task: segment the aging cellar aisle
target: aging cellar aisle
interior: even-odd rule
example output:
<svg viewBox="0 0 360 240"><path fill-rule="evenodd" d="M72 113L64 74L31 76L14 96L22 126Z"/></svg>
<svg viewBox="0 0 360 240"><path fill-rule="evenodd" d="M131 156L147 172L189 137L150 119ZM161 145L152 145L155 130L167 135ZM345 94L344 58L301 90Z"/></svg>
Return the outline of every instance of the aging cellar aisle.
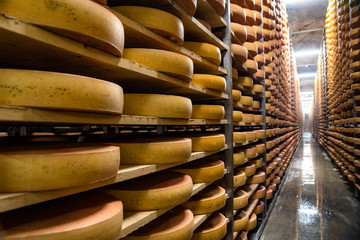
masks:
<svg viewBox="0 0 360 240"><path fill-rule="evenodd" d="M312 136L310 133L304 133L302 140L289 167L289 171L283 186L260 239L285 239L289 240L296 239L360 239L360 203L355 197L347 181L342 180L340 171L333 164L325 152Z"/></svg>

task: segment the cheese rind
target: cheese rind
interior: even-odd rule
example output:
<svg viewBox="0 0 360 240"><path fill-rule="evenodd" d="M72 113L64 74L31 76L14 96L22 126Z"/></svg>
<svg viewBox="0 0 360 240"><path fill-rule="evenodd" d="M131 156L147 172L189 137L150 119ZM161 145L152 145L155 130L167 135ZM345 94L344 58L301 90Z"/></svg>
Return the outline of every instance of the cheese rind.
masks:
<svg viewBox="0 0 360 240"><path fill-rule="evenodd" d="M241 210L234 216L234 232L238 232L242 230L246 227L249 220L249 216L245 211Z"/></svg>
<svg viewBox="0 0 360 240"><path fill-rule="evenodd" d="M35 143L21 146L3 146L0 152L0 192L11 192L38 191L67 188L86 185L110 179L116 176L120 163L120 155L119 148L114 146L79 145L59 144L48 143L44 144Z"/></svg>
<svg viewBox="0 0 360 240"><path fill-rule="evenodd" d="M234 199L233 208L236 209L240 209L246 206L247 206L248 202L248 194L244 190L238 189L234 191Z"/></svg>
<svg viewBox="0 0 360 240"><path fill-rule="evenodd" d="M245 184L246 183L246 179L247 179L246 175L243 171L235 169L234 170L233 183L233 187L236 188L241 186Z"/></svg>
<svg viewBox="0 0 360 240"><path fill-rule="evenodd" d="M61 73L40 71L12 69L0 69L0 105L28 107L87 112L93 112L117 114L121 114L123 110L124 98L122 89L119 85L98 79L75 75Z"/></svg>
<svg viewBox="0 0 360 240"><path fill-rule="evenodd" d="M225 138L224 134L207 134L209 135L196 136L192 136L190 137L192 141L192 151L217 151L223 149L225 146Z"/></svg>
<svg viewBox="0 0 360 240"><path fill-rule="evenodd" d="M202 74L193 74L192 83L211 89L215 91L219 91L221 92L225 91L226 87L226 80L222 77L214 75Z"/></svg>
<svg viewBox="0 0 360 240"><path fill-rule="evenodd" d="M169 75L174 76L182 80L191 81L193 74L193 64L192 60L188 57L174 52L163 50L156 49L138 48L124 48L123 58L128 60L139 64L144 66Z"/></svg>
<svg viewBox="0 0 360 240"><path fill-rule="evenodd" d="M226 228L227 220L223 214L219 213L213 213L210 217L206 219L204 223L203 223L195 230L193 235L192 240L201 240L218 239L222 239L226 234Z"/></svg>
<svg viewBox="0 0 360 240"><path fill-rule="evenodd" d="M236 122L241 122L243 118L243 113L240 111L233 111L233 121Z"/></svg>
<svg viewBox="0 0 360 240"><path fill-rule="evenodd" d="M185 42L184 45L184 47L190 50L204 58L218 66L220 65L221 61L221 53L219 48L214 45L208 43L198 42Z"/></svg>
<svg viewBox="0 0 360 240"><path fill-rule="evenodd" d="M124 29L121 21L105 8L93 2L78 0L62 0L54 1L34 0L30 1L16 0L2 0L0 3L0 12L26 22L36 25L80 42L86 45L95 47L120 57L124 47Z"/></svg>
<svg viewBox="0 0 360 240"><path fill-rule="evenodd" d="M125 102L124 107L123 114L129 115L146 116L156 117L173 118L190 119L192 112L192 103L190 99L183 97L170 95L152 94L125 94L124 99Z"/></svg>
<svg viewBox="0 0 360 240"><path fill-rule="evenodd" d="M224 106L218 105L193 105L192 115L191 118L196 119L202 119L219 120L224 119L225 115L225 111Z"/></svg>

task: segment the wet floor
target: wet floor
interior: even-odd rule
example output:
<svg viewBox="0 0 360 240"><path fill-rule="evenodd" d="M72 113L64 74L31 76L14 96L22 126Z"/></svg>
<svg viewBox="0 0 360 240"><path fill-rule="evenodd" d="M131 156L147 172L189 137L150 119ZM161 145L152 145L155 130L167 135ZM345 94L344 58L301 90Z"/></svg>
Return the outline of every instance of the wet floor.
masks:
<svg viewBox="0 0 360 240"><path fill-rule="evenodd" d="M346 181L341 178L341 173L335 166L327 156L324 151L311 135L310 133L305 133L299 146L289 167L287 177L266 225L260 239L265 240L290 240L294 239L307 240L327 239L356 240L360 240L360 201L354 197L354 192L352 188Z"/></svg>

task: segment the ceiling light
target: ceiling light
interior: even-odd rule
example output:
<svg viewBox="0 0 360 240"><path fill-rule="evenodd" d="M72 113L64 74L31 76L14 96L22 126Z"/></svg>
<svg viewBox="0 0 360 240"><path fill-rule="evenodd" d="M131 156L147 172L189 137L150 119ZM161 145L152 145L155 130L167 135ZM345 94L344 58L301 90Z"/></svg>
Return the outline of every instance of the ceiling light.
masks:
<svg viewBox="0 0 360 240"><path fill-rule="evenodd" d="M318 55L320 53L320 49L313 49L311 50L297 51L294 53L295 57L309 56L314 55Z"/></svg>
<svg viewBox="0 0 360 240"><path fill-rule="evenodd" d="M298 74L298 77L301 78L315 77L316 76L316 72L312 72L314 73L308 73Z"/></svg>

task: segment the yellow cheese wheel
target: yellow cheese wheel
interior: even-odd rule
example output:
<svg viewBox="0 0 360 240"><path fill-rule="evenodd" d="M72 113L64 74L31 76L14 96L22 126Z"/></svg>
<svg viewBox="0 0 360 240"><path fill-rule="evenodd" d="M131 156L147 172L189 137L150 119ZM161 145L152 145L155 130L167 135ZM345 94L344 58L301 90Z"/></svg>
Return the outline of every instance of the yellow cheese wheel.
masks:
<svg viewBox="0 0 360 240"><path fill-rule="evenodd" d="M123 58L128 59L128 60L169 75L174 76L183 80L190 81L193 75L193 64L192 60L188 57L174 52L163 50L156 49L138 48L124 48Z"/></svg>
<svg viewBox="0 0 360 240"><path fill-rule="evenodd" d="M248 204L248 195L246 191L242 190L240 188L234 191L234 199L233 208L236 209L240 209L246 207Z"/></svg>
<svg viewBox="0 0 360 240"><path fill-rule="evenodd" d="M264 202L260 201L259 202L253 211L253 213L257 215L263 212L264 210Z"/></svg>
<svg viewBox="0 0 360 240"><path fill-rule="evenodd" d="M133 240L153 240L172 239L176 240L185 239L191 239L193 234L194 222L194 216L191 210L181 207L176 207L157 218L146 225L137 230L126 237L126 239Z"/></svg>
<svg viewBox="0 0 360 240"><path fill-rule="evenodd" d="M232 12L231 19L232 21L241 24L245 24L246 22L246 14L245 9L236 4L232 3L230 4L231 14Z"/></svg>
<svg viewBox="0 0 360 240"><path fill-rule="evenodd" d="M181 173L166 171L152 174L133 179L113 185L106 186L102 191L112 195L118 198L123 202L125 210L138 210L142 211L160 209L172 207L186 202L190 197L192 193L193 183L191 177Z"/></svg>
<svg viewBox="0 0 360 240"><path fill-rule="evenodd" d="M237 83L238 81L240 85L241 84L244 87L252 88L253 86L253 79L249 77L241 76L239 76Z"/></svg>
<svg viewBox="0 0 360 240"><path fill-rule="evenodd" d="M265 173L263 172L260 172L256 173L256 174L252 176L247 179L247 184L259 184L265 182L266 178L265 177Z"/></svg>
<svg viewBox="0 0 360 240"><path fill-rule="evenodd" d="M263 119L262 115L254 115L254 122L260 124L258 123L262 123Z"/></svg>
<svg viewBox="0 0 360 240"><path fill-rule="evenodd" d="M273 191L270 189L269 188L266 192L266 198L267 200L272 198L273 196Z"/></svg>
<svg viewBox="0 0 360 240"><path fill-rule="evenodd" d="M233 157L233 165L240 165L244 163L245 161L245 153L241 151L239 152L234 152Z"/></svg>
<svg viewBox="0 0 360 240"><path fill-rule="evenodd" d="M192 141L192 151L217 151L223 149L225 146L225 138L224 134L207 134L209 135L194 136L190 137Z"/></svg>
<svg viewBox="0 0 360 240"><path fill-rule="evenodd" d="M226 88L226 82L224 78L219 76L214 75L202 74L193 74L192 83L217 91L223 92Z"/></svg>
<svg viewBox="0 0 360 240"><path fill-rule="evenodd" d="M244 133L246 134L246 139L248 142L252 142L257 140L257 132L255 131L248 131Z"/></svg>
<svg viewBox="0 0 360 240"><path fill-rule="evenodd" d="M249 177L255 174L256 170L256 168L255 164L249 163L244 166L239 167L238 169L244 172L245 172L246 176Z"/></svg>
<svg viewBox="0 0 360 240"><path fill-rule="evenodd" d="M231 44L231 51L234 55L235 59L241 63L242 65L248 58L248 50L244 47L238 44Z"/></svg>
<svg viewBox="0 0 360 240"><path fill-rule="evenodd" d="M218 66L220 65L221 61L221 53L219 48L214 45L208 43L196 42L185 42L184 45L184 47L190 50L204 58Z"/></svg>
<svg viewBox="0 0 360 240"><path fill-rule="evenodd" d="M255 74L258 70L258 65L256 61L249 59L247 61L243 63L243 65L247 70L250 74Z"/></svg>
<svg viewBox="0 0 360 240"><path fill-rule="evenodd" d="M216 10L216 11L221 17L225 12L225 0L208 0L208 1L212 7Z"/></svg>
<svg viewBox="0 0 360 240"><path fill-rule="evenodd" d="M253 91L257 93L262 93L263 91L263 86L260 84L254 84L252 90Z"/></svg>
<svg viewBox="0 0 360 240"><path fill-rule="evenodd" d="M268 112L269 111L271 110L271 104L270 103L266 103L265 108Z"/></svg>
<svg viewBox="0 0 360 240"><path fill-rule="evenodd" d="M168 39L177 44L182 46L184 42L184 28L183 24L180 19L168 12L153 8L138 6L114 6L111 8L116 11L142 25L150 29L156 33Z"/></svg>
<svg viewBox="0 0 360 240"><path fill-rule="evenodd" d="M264 197L265 197L266 192L266 188L263 186L259 186L257 190L251 195L250 199L260 199Z"/></svg>
<svg viewBox="0 0 360 240"><path fill-rule="evenodd" d="M222 239L226 234L227 219L223 214L216 212L218 213L213 213L211 216L206 219L204 223L203 223L195 230L193 235L192 240L197 240Z"/></svg>
<svg viewBox="0 0 360 240"><path fill-rule="evenodd" d="M258 168L262 168L263 164L263 161L260 157L259 159L254 160L249 163L251 163L255 164L255 166L258 170Z"/></svg>
<svg viewBox="0 0 360 240"><path fill-rule="evenodd" d="M208 159L204 158L196 161L194 161L185 165L179 166L170 170L177 172L178 172L189 175L194 183L212 182L216 180L221 179L224 175L224 162L220 160L216 160Z"/></svg>
<svg viewBox="0 0 360 240"><path fill-rule="evenodd" d="M235 102L241 101L240 100L242 96L242 92L238 90L234 89L232 90L233 100Z"/></svg>
<svg viewBox="0 0 360 240"><path fill-rule="evenodd" d="M191 199L182 205L187 208L188 208L195 214L200 214L211 213L215 211L219 210L225 206L226 200L225 190L222 187L218 186L209 186L190 198Z"/></svg>
<svg viewBox="0 0 360 240"><path fill-rule="evenodd" d="M260 109L261 108L261 104L260 101L253 101L253 103L251 107L255 109Z"/></svg>
<svg viewBox="0 0 360 240"><path fill-rule="evenodd" d="M193 105L192 109L192 114L191 118L196 119L208 119L217 120L224 119L225 113L225 111L224 106L218 105Z"/></svg>
<svg viewBox="0 0 360 240"><path fill-rule="evenodd" d="M247 140L247 133L245 132L233 132L233 142L236 143L240 143L238 144L245 143Z"/></svg>
<svg viewBox="0 0 360 240"><path fill-rule="evenodd" d="M122 88L116 84L93 78L61 73L39 71L11 69L0 69L0 105L5 105L27 107L64 110L87 112L96 112L116 114L121 114L123 110L124 98Z"/></svg>
<svg viewBox="0 0 360 240"><path fill-rule="evenodd" d="M257 39L257 33L255 29L256 28L254 28L251 26L245 26L247 33L247 41L250 42L255 42Z"/></svg>
<svg viewBox="0 0 360 240"><path fill-rule="evenodd" d="M247 225L249 220L249 216L245 211L241 210L242 211L238 211L234 216L234 227L233 225L234 232L238 232L242 230L244 230Z"/></svg>
<svg viewBox="0 0 360 240"><path fill-rule="evenodd" d="M252 26L256 24L256 16L254 12L255 11L250 10L252 9L245 8L244 9L246 13L246 25Z"/></svg>
<svg viewBox="0 0 360 240"><path fill-rule="evenodd" d="M247 34L246 29L243 25L239 24L240 23L231 22L231 29L238 41L240 41L242 43L246 42L247 38Z"/></svg>
<svg viewBox="0 0 360 240"><path fill-rule="evenodd" d="M201 19L196 18L197 20L198 21L207 29L211 32L211 25L207 22Z"/></svg>
<svg viewBox="0 0 360 240"><path fill-rule="evenodd" d="M257 217L255 213L254 213L250 216L247 226L245 228L246 231L249 231L253 229L257 226Z"/></svg>
<svg viewBox="0 0 360 240"><path fill-rule="evenodd" d="M171 95L151 94L125 94L124 99L125 102L123 114L129 115L148 116L156 117L173 118L178 118L187 119L191 117L192 111L192 104L190 99L185 97L175 96Z"/></svg>
<svg viewBox="0 0 360 240"><path fill-rule="evenodd" d="M180 5L180 7L186 11L189 15L193 16L195 14L197 5L197 0L175 0L176 3Z"/></svg>
<svg viewBox="0 0 360 240"><path fill-rule="evenodd" d="M233 81L237 81L237 80L239 76L238 77L238 72L236 68L232 68L232 77Z"/></svg>
<svg viewBox="0 0 360 240"><path fill-rule="evenodd" d="M246 175L243 171L236 169L234 169L233 183L233 187L236 188L237 188L244 185L246 183L246 179L247 179Z"/></svg>
<svg viewBox="0 0 360 240"><path fill-rule="evenodd" d="M98 48L117 56L121 56L123 51L124 43L124 29L122 24L119 19L114 16L109 10L93 2L78 0L59 0L55 2L39 0L28 1L18 0L2 0L0 3L0 12L5 14L52 31L80 42L86 45Z"/></svg>
<svg viewBox="0 0 360 240"><path fill-rule="evenodd" d="M119 148L114 146L74 144L36 143L29 143L25 145L11 146L2 146L0 152L0 192L15 192L48 190L72 187L86 185L110 179L116 176L120 163L120 155Z"/></svg>
<svg viewBox="0 0 360 240"><path fill-rule="evenodd" d="M258 66L259 68L265 65L265 60L264 55L259 54L255 56L254 59L256 62L257 60Z"/></svg>
<svg viewBox="0 0 360 240"><path fill-rule="evenodd" d="M239 102L241 104L245 106L252 106L253 100L254 99L250 96L242 96Z"/></svg>
<svg viewBox="0 0 360 240"><path fill-rule="evenodd" d="M98 239L119 239L121 231L123 218L123 207L121 201L109 195L98 192L89 192L71 196L16 210L4 213L0 217L0 222L2 222L2 234L5 239L36 239L40 240L57 239L93 239L94 235Z"/></svg>
<svg viewBox="0 0 360 240"><path fill-rule="evenodd" d="M243 117L243 122L246 123L253 123L254 121L254 114L245 114L244 112Z"/></svg>
<svg viewBox="0 0 360 240"><path fill-rule="evenodd" d="M256 152L259 154L263 153L265 150L265 144L257 144L256 147Z"/></svg>
<svg viewBox="0 0 360 240"><path fill-rule="evenodd" d="M243 113L240 111L233 111L233 121L236 122L241 122L243 118Z"/></svg>
<svg viewBox="0 0 360 240"><path fill-rule="evenodd" d="M252 42L244 42L243 45L248 51L249 55L253 57L255 57L258 53L258 49L256 44Z"/></svg>
<svg viewBox="0 0 360 240"><path fill-rule="evenodd" d="M115 140L105 140L112 145L119 146L121 150L120 152L121 156L121 164L168 164L187 161L190 158L192 150L192 143L191 139L187 138L130 138L122 140L117 139Z"/></svg>

